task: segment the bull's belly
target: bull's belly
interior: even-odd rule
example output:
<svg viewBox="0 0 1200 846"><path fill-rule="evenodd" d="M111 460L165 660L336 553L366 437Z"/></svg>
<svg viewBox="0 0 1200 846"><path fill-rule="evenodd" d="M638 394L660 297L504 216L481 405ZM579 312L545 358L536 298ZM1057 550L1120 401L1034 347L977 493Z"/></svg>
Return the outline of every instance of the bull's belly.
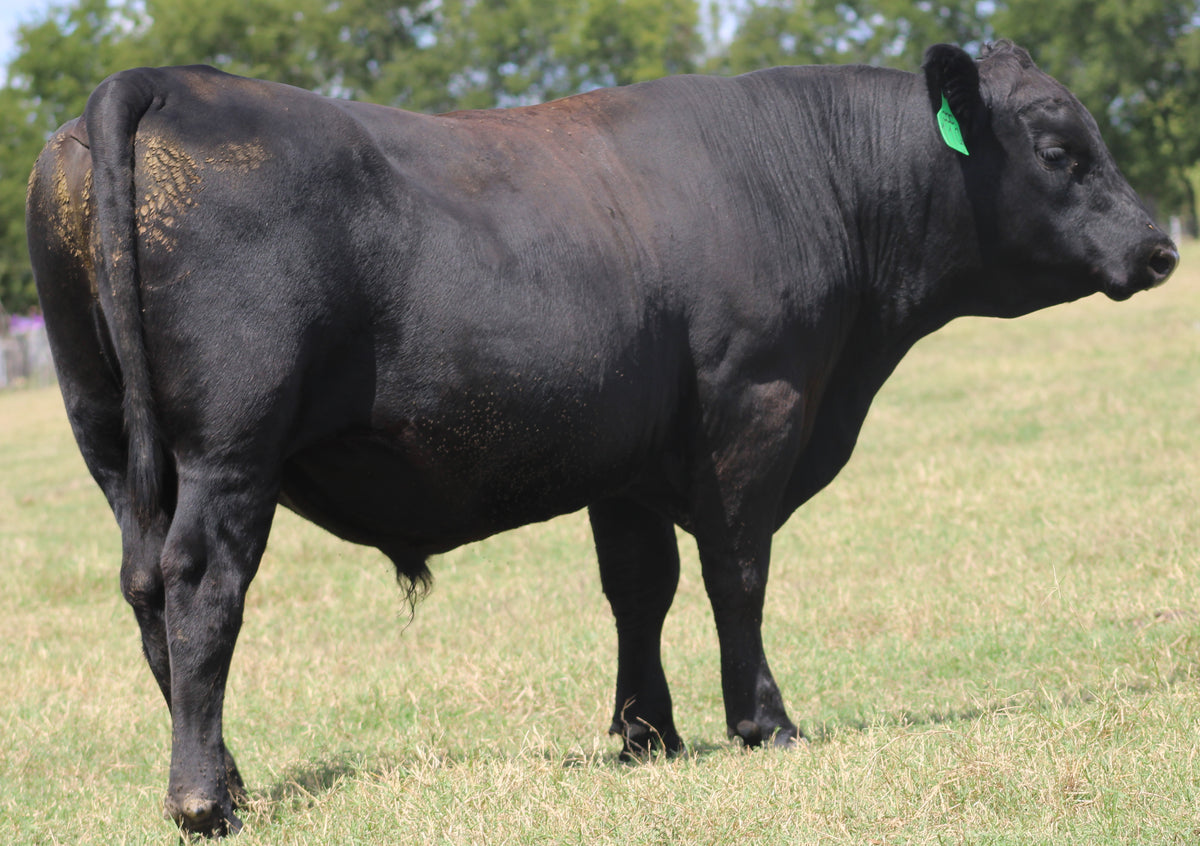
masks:
<svg viewBox="0 0 1200 846"><path fill-rule="evenodd" d="M425 555L439 553L508 529L578 510L594 500L634 484L647 466L595 442L583 444L562 436L500 435L475 443L465 442L448 432L420 433L412 427L399 432L369 432L337 438L292 456L283 469L281 503L336 535L350 541L377 547L394 556L398 553Z"/></svg>

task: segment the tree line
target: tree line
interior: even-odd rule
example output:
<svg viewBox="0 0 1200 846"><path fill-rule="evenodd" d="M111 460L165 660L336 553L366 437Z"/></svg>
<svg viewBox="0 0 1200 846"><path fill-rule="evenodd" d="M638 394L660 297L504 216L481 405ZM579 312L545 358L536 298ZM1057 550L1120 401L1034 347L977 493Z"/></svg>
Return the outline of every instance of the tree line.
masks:
<svg viewBox="0 0 1200 846"><path fill-rule="evenodd" d="M1096 117L1107 142L1131 182L1162 216L1175 213L1194 221L1200 186L1200 0L950 0L576 0L150 0L76 0L52 6L17 30L17 49L0 90L0 123L9 139L0 162L0 306L13 313L36 305L24 234L25 183L46 136L80 113L93 86L115 70L142 65L209 63L231 72L283 82L328 94L429 112L538 102L601 86L628 84L679 72L734 74L772 65L859 62L916 70L926 46L945 41L975 49L983 42L1006 36L1029 49L1040 66L1071 88Z"/></svg>

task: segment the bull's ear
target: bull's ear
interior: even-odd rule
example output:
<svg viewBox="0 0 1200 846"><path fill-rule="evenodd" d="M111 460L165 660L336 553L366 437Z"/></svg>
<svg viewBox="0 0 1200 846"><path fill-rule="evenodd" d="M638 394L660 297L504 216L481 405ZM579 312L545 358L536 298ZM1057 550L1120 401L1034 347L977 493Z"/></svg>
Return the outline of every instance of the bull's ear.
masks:
<svg viewBox="0 0 1200 846"><path fill-rule="evenodd" d="M968 142L978 129L985 113L985 108L980 90L980 79L976 62L964 51L955 45L939 44L931 47L926 51L923 66L930 100L934 113L941 109L944 95Z"/></svg>

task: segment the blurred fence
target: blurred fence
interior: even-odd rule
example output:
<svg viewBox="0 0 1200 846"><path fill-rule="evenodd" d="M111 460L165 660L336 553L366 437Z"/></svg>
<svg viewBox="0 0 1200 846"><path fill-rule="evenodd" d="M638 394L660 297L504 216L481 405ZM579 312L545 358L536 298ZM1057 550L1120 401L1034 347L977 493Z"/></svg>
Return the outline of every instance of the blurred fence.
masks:
<svg viewBox="0 0 1200 846"><path fill-rule="evenodd" d="M36 386L50 384L55 378L52 359L43 319L39 316L14 316L10 319L0 317L0 389L29 385Z"/></svg>

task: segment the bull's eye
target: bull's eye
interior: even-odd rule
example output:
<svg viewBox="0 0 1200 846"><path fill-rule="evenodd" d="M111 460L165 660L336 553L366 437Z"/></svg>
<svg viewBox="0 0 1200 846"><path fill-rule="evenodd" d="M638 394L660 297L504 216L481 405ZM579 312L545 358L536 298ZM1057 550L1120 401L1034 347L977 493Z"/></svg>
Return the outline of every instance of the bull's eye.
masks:
<svg viewBox="0 0 1200 846"><path fill-rule="evenodd" d="M1058 146L1044 147L1037 150L1037 155L1045 165L1054 168L1060 168L1068 166L1070 162L1066 149Z"/></svg>

